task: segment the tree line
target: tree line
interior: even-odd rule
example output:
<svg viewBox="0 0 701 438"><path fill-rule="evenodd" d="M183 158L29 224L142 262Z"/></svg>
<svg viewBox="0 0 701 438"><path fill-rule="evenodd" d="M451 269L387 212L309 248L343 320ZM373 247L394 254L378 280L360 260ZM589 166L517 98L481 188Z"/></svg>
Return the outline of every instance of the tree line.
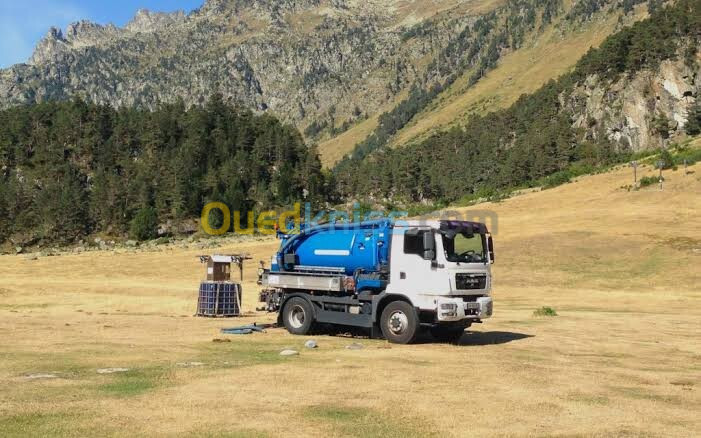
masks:
<svg viewBox="0 0 701 438"><path fill-rule="evenodd" d="M324 178L316 149L307 147L297 130L268 115L255 115L250 111L224 101L220 95L214 95L204 106L188 108L181 102L164 105L154 111L131 108L114 109L108 106L91 104L79 99L18 107L0 112L0 242L15 234L23 241L71 241L93 232L106 232L113 235L127 233L134 224L162 223L169 219L198 218L204 203L217 200L242 211L288 205L298 200L304 190L309 202L318 202L327 198Z"/></svg>
<svg viewBox="0 0 701 438"><path fill-rule="evenodd" d="M524 185L542 178L560 174L573 166L590 167L622 160L627 152L607 141L605 134L589 140L572 124L576 109L564 104L576 85L593 73L606 81L646 68L655 68L662 60L683 56L692 63L701 37L701 1L680 0L671 6L659 7L651 17L609 37L598 49L593 49L580 60L574 70L532 94L523 96L510 108L470 119L465 126L438 133L422 142L399 149L369 147L358 156L343 161L330 173L322 171L316 148L307 146L299 132L270 115L257 115L214 94L205 105L188 108L181 102L163 105L153 111L95 105L80 99L24 106L0 111L0 243L11 237L21 242L70 242L95 232L151 238L158 223L197 218L207 202L222 202L242 212L288 206L302 199L317 205L331 205L352 200L406 204L416 202L449 203L465 196ZM690 113L689 134L701 133L701 107L697 104ZM409 114L425 103L422 90L415 88L405 109ZM387 117L385 125L396 128ZM408 118L399 117L399 126Z"/></svg>

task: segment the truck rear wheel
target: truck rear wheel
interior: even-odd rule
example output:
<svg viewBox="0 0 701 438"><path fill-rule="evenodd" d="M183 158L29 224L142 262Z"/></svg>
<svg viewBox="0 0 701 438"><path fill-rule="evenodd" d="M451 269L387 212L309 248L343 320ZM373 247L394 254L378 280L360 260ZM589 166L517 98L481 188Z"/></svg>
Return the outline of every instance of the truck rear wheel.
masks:
<svg viewBox="0 0 701 438"><path fill-rule="evenodd" d="M314 321L313 311L309 302L303 298L297 297L293 297L285 303L283 311L283 323L288 332L297 335L305 335L310 332Z"/></svg>
<svg viewBox="0 0 701 438"><path fill-rule="evenodd" d="M417 334L419 325L418 317L415 310L409 303L402 301L394 301L387 305L383 311L380 320L380 324L383 335L389 342L399 344L409 344L414 340Z"/></svg>

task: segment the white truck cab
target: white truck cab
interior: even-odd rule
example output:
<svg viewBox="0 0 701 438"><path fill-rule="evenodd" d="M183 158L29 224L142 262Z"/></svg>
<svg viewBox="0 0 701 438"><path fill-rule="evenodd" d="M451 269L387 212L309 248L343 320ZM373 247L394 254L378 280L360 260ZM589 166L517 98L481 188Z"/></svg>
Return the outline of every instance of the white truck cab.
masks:
<svg viewBox="0 0 701 438"><path fill-rule="evenodd" d="M489 250L491 236L473 232L468 233L458 229L441 229L441 223L437 221L430 222L405 222L397 225L392 236L390 263L390 280L386 290L387 294L403 295L410 299L413 305L422 311L435 312L438 321L454 321L484 319L492 316L491 281L491 263L493 263L493 251Z"/></svg>

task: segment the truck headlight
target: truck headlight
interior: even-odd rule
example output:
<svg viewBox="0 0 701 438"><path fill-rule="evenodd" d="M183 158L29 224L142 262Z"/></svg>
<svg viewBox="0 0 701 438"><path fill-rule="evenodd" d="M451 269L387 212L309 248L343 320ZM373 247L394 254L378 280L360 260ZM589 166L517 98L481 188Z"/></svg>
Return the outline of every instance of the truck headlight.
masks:
<svg viewBox="0 0 701 438"><path fill-rule="evenodd" d="M455 303L441 303L440 306L440 313L442 317L457 317L457 304Z"/></svg>

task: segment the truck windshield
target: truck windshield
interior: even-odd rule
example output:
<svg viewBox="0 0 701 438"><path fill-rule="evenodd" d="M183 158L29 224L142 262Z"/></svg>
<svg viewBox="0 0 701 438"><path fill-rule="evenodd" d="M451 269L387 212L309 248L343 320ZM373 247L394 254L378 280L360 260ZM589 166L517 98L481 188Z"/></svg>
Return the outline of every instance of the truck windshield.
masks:
<svg viewBox="0 0 701 438"><path fill-rule="evenodd" d="M443 234L443 245L446 258L449 262L468 263L480 263L485 262L486 258L484 244L484 236L477 234L470 235L458 233L453 238Z"/></svg>

